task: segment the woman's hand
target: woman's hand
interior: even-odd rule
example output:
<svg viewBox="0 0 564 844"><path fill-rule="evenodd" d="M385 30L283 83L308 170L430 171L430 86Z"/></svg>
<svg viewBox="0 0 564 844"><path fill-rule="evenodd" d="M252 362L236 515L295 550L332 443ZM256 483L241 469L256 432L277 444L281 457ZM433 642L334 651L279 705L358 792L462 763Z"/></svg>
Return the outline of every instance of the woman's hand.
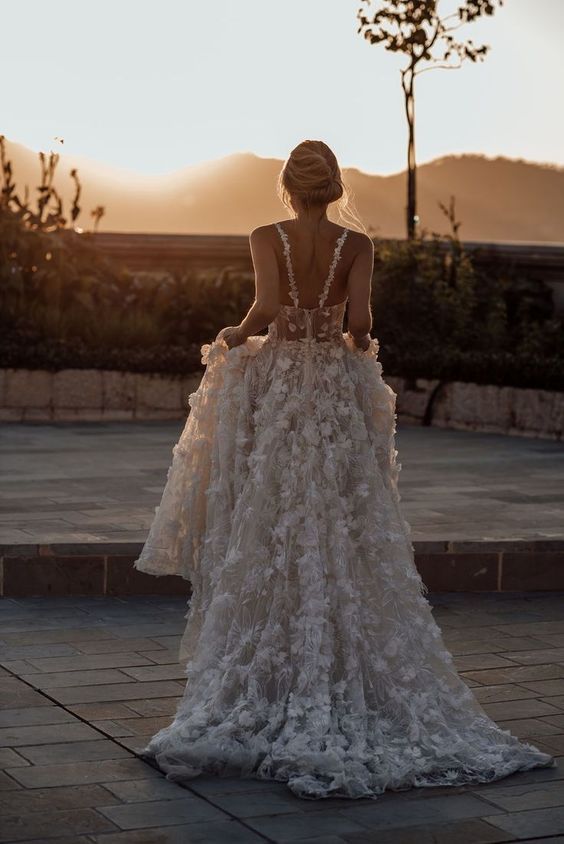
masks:
<svg viewBox="0 0 564 844"><path fill-rule="evenodd" d="M247 340L242 337L238 326L227 326L220 331L216 337L216 341L223 339L227 345L229 349L242 344Z"/></svg>
<svg viewBox="0 0 564 844"><path fill-rule="evenodd" d="M355 346L361 350L365 351L369 348L371 340L371 335L368 333L364 335L359 338L355 338L350 332L348 332L352 339Z"/></svg>

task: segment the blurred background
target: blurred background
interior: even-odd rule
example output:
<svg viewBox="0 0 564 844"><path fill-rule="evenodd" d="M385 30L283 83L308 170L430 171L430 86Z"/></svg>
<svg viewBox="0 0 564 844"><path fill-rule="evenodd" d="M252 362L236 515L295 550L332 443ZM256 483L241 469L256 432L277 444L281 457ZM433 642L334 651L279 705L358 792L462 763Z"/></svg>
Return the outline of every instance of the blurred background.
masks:
<svg viewBox="0 0 564 844"><path fill-rule="evenodd" d="M253 298L254 282L247 238L253 227L288 217L275 192L276 178L289 151L304 138L322 138L336 151L362 223L377 246L373 290L374 329L386 375L397 378L401 413L412 422L433 423L432 391L438 384L463 383L561 392L564 386L564 114L562 110L564 6L559 0L484 0L399 3L351 0L219 3L151 2L32 2L3 4L7 36L0 60L3 72L1 244L0 248L1 364L5 370L56 372L69 369L155 373L173 377L202 372L199 349L225 325L239 322ZM5 419L31 418L24 399L21 412L5 397ZM60 418L52 400L48 410L35 409L35 417ZM425 394L409 406L408 391L413 385ZM339 222L338 208L331 206L329 216Z"/></svg>

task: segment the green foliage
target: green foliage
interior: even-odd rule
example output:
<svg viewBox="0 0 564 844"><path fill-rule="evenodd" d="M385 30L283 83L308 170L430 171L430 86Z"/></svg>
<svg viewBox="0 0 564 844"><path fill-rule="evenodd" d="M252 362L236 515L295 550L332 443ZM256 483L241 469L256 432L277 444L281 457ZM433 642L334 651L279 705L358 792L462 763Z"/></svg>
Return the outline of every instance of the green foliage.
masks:
<svg viewBox="0 0 564 844"><path fill-rule="evenodd" d="M430 63L428 67L438 64L454 67L459 65L446 64L454 59L461 63L465 60L475 62L484 58L489 48L486 44L478 46L470 39L460 40L453 34L464 24L473 22L482 16L493 16L497 5L502 6L504 0L466 0L449 14L440 16L438 0L377 0L375 10L370 16L367 11L371 6L371 0L360 0L366 5L357 11L359 26L357 32L372 44L382 44L389 51L406 55L412 68L422 62Z"/></svg>
<svg viewBox="0 0 564 844"><path fill-rule="evenodd" d="M381 345L380 359L387 374L413 378L419 377L560 390L564 389L564 321L553 313L552 292L544 283L526 278L513 268L498 261L478 262L465 252L458 239L458 225L453 225L453 233L445 238L438 235L400 242L383 240L376 243L372 304L374 331Z"/></svg>
<svg viewBox="0 0 564 844"><path fill-rule="evenodd" d="M211 341L223 326L240 322L254 298L254 275L225 268L216 271L173 273L136 273L125 270L99 253L89 235L67 230L48 232L27 229L12 212L0 208L0 366L56 370L64 368L96 368L184 374L201 370L200 346ZM384 374L564 390L564 324L554 313L550 288L519 274L509 265L475 260L461 248L453 206L447 213L453 230L449 236L431 235L408 241L376 241L372 304L375 336L379 338Z"/></svg>
<svg viewBox="0 0 564 844"><path fill-rule="evenodd" d="M120 267L100 253L88 235L61 229L49 232L27 229L18 215L0 206L0 366L58 369L68 367L88 368L95 367L140 371L190 372L199 368L201 344L209 342L227 322L236 323L254 298L253 274L235 272L227 268L197 273L134 273Z"/></svg>

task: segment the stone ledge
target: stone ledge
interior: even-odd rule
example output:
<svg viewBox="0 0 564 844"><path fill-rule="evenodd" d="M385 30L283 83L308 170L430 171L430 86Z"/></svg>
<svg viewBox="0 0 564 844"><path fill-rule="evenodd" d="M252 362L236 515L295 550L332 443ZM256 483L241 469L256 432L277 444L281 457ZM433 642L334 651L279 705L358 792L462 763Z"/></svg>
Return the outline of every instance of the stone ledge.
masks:
<svg viewBox="0 0 564 844"><path fill-rule="evenodd" d="M87 595L91 596L146 595L190 595L190 583L178 576L154 577L135 570L133 564L141 552L144 543L94 542L92 543L0 544L0 594L4 597ZM417 541L413 543L417 568L426 586L433 592L469 592L564 591L564 539L550 540L513 540L457 541L441 540Z"/></svg>
<svg viewBox="0 0 564 844"><path fill-rule="evenodd" d="M55 373L39 370L0 369L0 422L103 421L148 420L180 420L189 413L188 396L199 387L202 374L196 373L175 378L163 375L99 370L65 370ZM397 395L398 421L403 424L425 425L462 430L477 431L560 440L564 439L564 392L508 387L460 382L440 382L436 379L388 377L384 379Z"/></svg>
<svg viewBox="0 0 564 844"><path fill-rule="evenodd" d="M150 374L100 370L62 370L55 373L41 370L1 369L0 374L0 421L8 422L97 421L150 420L175 420L184 418L189 410L188 397L199 387L201 372L173 378L155 373Z"/></svg>
<svg viewBox="0 0 564 844"><path fill-rule="evenodd" d="M520 388L459 382L442 382L420 378L410 380L399 377L384 378L397 394L398 422L406 424L427 425L446 428L560 440L564 439L564 392Z"/></svg>

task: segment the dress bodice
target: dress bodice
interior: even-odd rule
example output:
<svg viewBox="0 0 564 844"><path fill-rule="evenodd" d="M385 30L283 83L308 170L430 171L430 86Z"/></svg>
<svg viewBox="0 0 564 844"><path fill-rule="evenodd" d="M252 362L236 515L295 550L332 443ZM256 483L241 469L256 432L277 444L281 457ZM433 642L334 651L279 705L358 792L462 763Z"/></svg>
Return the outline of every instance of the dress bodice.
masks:
<svg viewBox="0 0 564 844"><path fill-rule="evenodd" d="M346 307L346 300L331 306L323 306L309 309L287 305L282 305L276 317L268 326L268 337L272 340L299 340L311 338L321 341L342 340L343 320Z"/></svg>
<svg viewBox="0 0 564 844"><path fill-rule="evenodd" d="M345 228L336 243L330 268L322 291L318 299L319 305L313 308L304 308L299 305L299 294L294 275L291 257L290 243L286 232L280 224L276 223L276 227L282 240L288 274L289 290L293 305L282 304L276 318L268 325L268 337L272 340L298 340L313 339L320 341L342 340L343 321L347 300L328 306L325 303L340 255L349 230Z"/></svg>

